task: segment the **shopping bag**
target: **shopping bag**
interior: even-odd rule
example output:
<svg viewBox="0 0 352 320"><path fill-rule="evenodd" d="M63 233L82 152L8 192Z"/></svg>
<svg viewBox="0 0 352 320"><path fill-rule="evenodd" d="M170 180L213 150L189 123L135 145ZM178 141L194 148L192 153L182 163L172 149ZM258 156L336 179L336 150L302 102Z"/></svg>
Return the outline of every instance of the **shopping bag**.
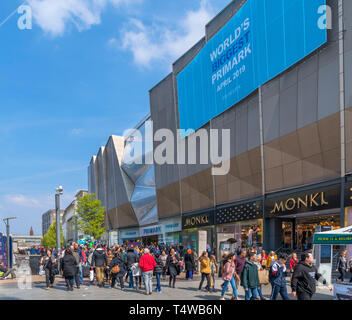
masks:
<svg viewBox="0 0 352 320"><path fill-rule="evenodd" d="M41 276L45 275L45 272L43 266L40 266L39 275Z"/></svg>
<svg viewBox="0 0 352 320"><path fill-rule="evenodd" d="M90 272L89 277L91 282L94 281L94 270L90 270Z"/></svg>
<svg viewBox="0 0 352 320"><path fill-rule="evenodd" d="M269 271L265 269L261 270L258 271L258 272L260 284L265 285L269 284Z"/></svg>

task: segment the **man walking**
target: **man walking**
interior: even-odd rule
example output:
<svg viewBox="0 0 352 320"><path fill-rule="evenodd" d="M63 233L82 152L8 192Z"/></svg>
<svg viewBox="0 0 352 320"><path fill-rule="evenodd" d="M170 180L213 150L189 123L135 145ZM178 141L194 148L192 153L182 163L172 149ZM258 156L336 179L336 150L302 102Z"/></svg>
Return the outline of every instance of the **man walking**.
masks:
<svg viewBox="0 0 352 320"><path fill-rule="evenodd" d="M285 264L287 260L287 256L285 254L281 254L278 260L274 262L274 263L271 267L269 275L269 279L272 285L272 291L271 295L270 300L276 300L279 292L283 300L290 300L288 296L286 282L286 276L289 276L289 272L286 270L286 266Z"/></svg>
<svg viewBox="0 0 352 320"><path fill-rule="evenodd" d="M97 277L98 287L104 287L104 270L106 265L107 267L107 257L105 252L102 248L101 245L98 245L96 250L94 252L92 258L92 266L95 267L96 277Z"/></svg>
<svg viewBox="0 0 352 320"><path fill-rule="evenodd" d="M153 271L156 266L156 262L153 256L150 255L148 247L143 250L144 254L140 259L139 265L143 273L143 277L145 285L146 291L146 295L151 295L152 293L152 283Z"/></svg>
<svg viewBox="0 0 352 320"><path fill-rule="evenodd" d="M322 276L317 270L317 269L313 264L314 259L312 253L304 253L302 254L300 263L296 266L291 280L292 296L297 298L299 300L311 300L313 295L316 291L316 281L322 282L325 286L327 284L326 280ZM332 286L329 286L330 291L332 291Z"/></svg>
<svg viewBox="0 0 352 320"><path fill-rule="evenodd" d="M259 278L257 265L255 263L257 258L255 253L251 252L249 255L249 261L246 261L242 274L241 281L245 291L245 300L256 300L258 296L258 287L260 287L260 283Z"/></svg>

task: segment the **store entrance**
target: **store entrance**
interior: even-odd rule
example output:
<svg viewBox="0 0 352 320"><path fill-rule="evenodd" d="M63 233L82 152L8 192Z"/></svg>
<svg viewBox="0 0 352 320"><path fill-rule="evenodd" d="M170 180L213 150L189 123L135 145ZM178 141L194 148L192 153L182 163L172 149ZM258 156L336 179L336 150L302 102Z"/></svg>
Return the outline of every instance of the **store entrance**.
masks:
<svg viewBox="0 0 352 320"><path fill-rule="evenodd" d="M153 235L155 236L142 237L142 245L144 246L148 246L154 244L158 244L158 235Z"/></svg>
<svg viewBox="0 0 352 320"><path fill-rule="evenodd" d="M313 213L313 215L307 216L297 217L288 219L288 218L282 220L282 247L288 249L298 250L303 251L309 250L313 248L313 238L315 231L316 227L320 225L325 226L332 226L333 229L336 229L340 227L340 214L332 214L328 215L318 216Z"/></svg>

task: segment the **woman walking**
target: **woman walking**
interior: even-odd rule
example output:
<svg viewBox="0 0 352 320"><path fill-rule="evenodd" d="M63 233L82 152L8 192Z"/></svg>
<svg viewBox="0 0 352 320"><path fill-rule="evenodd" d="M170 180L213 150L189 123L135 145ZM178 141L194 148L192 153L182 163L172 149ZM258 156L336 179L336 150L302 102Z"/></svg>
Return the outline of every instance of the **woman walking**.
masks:
<svg viewBox="0 0 352 320"><path fill-rule="evenodd" d="M348 272L346 257L346 252L341 252L338 261L337 266L337 270L340 274L340 277L337 278L337 280L341 280L342 284L344 281L346 272Z"/></svg>
<svg viewBox="0 0 352 320"><path fill-rule="evenodd" d="M179 267L178 262L179 264L179 259L176 254L174 249L172 248L170 251L170 253L167 259L167 269L170 276L169 281L169 286L170 288L172 283L172 288L175 288L176 278L179 273Z"/></svg>
<svg viewBox="0 0 352 320"><path fill-rule="evenodd" d="M290 270L290 280L292 281L293 274L294 272L294 268L298 265L299 261L297 257L297 255L298 254L294 253L293 252L292 257L289 262Z"/></svg>
<svg viewBox="0 0 352 320"><path fill-rule="evenodd" d="M184 261L186 274L186 280L192 280L193 278L193 272L195 269L195 265L194 256L192 250L189 248L186 253L184 257Z"/></svg>
<svg viewBox="0 0 352 320"><path fill-rule="evenodd" d="M215 292L215 276L218 270L218 264L217 264L215 255L211 255L210 259L211 277L211 291Z"/></svg>
<svg viewBox="0 0 352 320"><path fill-rule="evenodd" d="M201 280L199 286L199 290L202 290L202 286L205 279L207 280L206 290L209 292L210 292L210 285L211 287L210 280L211 271L210 264L210 259L209 259L207 251L204 251L198 260L200 263Z"/></svg>
<svg viewBox="0 0 352 320"><path fill-rule="evenodd" d="M235 254L230 254L225 258L226 260L223 270L223 274L222 278L224 281L222 292L220 300L225 300L225 298L224 297L230 283L232 287L233 291L233 296L232 300L238 300L238 294L235 282L235 278L239 278L236 272L235 259L236 258Z"/></svg>
<svg viewBox="0 0 352 320"><path fill-rule="evenodd" d="M168 256L167 255L164 249L161 253L160 258L163 264L163 268L162 279L165 280L166 278L166 265Z"/></svg>
<svg viewBox="0 0 352 320"><path fill-rule="evenodd" d="M76 260L72 254L72 251L69 249L65 249L65 254L62 260L62 267L63 275L65 279L67 288L67 291L73 291L73 277L75 276L77 268L77 264Z"/></svg>
<svg viewBox="0 0 352 320"><path fill-rule="evenodd" d="M120 249L117 251L115 251L115 254L109 265L109 268L111 280L111 288L114 288L116 283L117 283L117 279L120 283L121 291L125 291L124 287L124 283L123 279L125 274L126 274L126 269L123 257L123 251L124 250Z"/></svg>
<svg viewBox="0 0 352 320"><path fill-rule="evenodd" d="M46 282L46 290L49 290L50 287L53 287L55 279L55 268L57 267L57 263L55 258L52 254L52 250L47 248L46 252L46 256L42 256L40 264L42 265L45 272Z"/></svg>

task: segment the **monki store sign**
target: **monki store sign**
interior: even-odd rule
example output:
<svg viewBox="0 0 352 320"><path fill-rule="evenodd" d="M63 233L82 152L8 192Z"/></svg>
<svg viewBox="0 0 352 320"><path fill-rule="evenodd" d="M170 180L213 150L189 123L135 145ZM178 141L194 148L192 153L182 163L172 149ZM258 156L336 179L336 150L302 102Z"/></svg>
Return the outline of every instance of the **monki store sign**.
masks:
<svg viewBox="0 0 352 320"><path fill-rule="evenodd" d="M291 211L295 209L306 208L310 208L324 206L330 204L326 201L324 192L319 192L321 193L317 193L306 195L302 198L302 197L293 198L289 198L285 201L275 202L274 207L271 211L271 213L281 212L286 211Z"/></svg>
<svg viewBox="0 0 352 320"><path fill-rule="evenodd" d="M302 213L305 212L336 208L340 207L340 185L333 185L335 186L330 186L325 189L310 190L305 192L300 192L281 197L269 198L265 200L265 212L266 216L274 216L286 214Z"/></svg>

